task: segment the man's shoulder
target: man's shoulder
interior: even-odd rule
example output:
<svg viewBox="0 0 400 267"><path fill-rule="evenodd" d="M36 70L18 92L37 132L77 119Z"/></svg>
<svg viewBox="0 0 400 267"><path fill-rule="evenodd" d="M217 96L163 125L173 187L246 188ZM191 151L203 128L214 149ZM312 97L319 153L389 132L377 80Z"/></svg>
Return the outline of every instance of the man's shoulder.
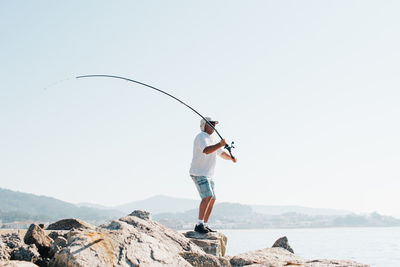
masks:
<svg viewBox="0 0 400 267"><path fill-rule="evenodd" d="M204 139L209 138L209 135L205 132L201 132L196 135L195 139L201 139L199 138Z"/></svg>

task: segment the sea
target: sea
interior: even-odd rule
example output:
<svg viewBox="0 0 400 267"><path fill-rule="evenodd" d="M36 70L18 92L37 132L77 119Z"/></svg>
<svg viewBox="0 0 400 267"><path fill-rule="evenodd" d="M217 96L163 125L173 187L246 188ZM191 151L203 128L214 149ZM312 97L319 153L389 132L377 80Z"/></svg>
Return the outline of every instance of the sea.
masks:
<svg viewBox="0 0 400 267"><path fill-rule="evenodd" d="M240 230L218 230L228 237L227 249L226 254L233 256L247 251L260 249L272 246L277 239L284 236L288 238L289 244L297 255L305 259L331 259L352 260L364 264L368 264L372 267L400 267L400 227L359 227L355 228L325 228L279 229L262 229Z"/></svg>

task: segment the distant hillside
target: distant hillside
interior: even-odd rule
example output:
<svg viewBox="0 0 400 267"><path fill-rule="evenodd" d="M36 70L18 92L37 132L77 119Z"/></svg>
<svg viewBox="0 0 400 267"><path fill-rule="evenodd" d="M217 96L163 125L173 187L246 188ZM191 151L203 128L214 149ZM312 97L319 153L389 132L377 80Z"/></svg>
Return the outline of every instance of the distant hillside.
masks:
<svg viewBox="0 0 400 267"><path fill-rule="evenodd" d="M134 210L141 209L149 211L153 214L171 212L169 213L183 212L198 207L200 200L186 199L182 198L178 198L161 195L157 195L140 201L137 201L122 205L113 207L115 209L120 210L126 213L130 213Z"/></svg>
<svg viewBox="0 0 400 267"><path fill-rule="evenodd" d="M20 220L52 221L64 218L69 218L73 217L82 219L91 222L97 222L119 217L124 214L122 212L114 210L100 210L95 208L83 207L77 207L76 205L49 197L19 192L0 188L0 220L4 223Z"/></svg>
<svg viewBox="0 0 400 267"><path fill-rule="evenodd" d="M321 215L327 216L334 215L346 215L353 214L353 212L347 210L331 209L313 208L298 206L283 206L261 205L251 205L253 211L259 213L263 214L276 215L287 213L296 213L314 216Z"/></svg>
<svg viewBox="0 0 400 267"><path fill-rule="evenodd" d="M104 206L99 204L95 204L86 202L81 202L74 205L77 205L75 206L82 207L86 207L98 209L103 210L111 210L115 208Z"/></svg>
<svg viewBox="0 0 400 267"><path fill-rule="evenodd" d="M199 200L177 198L159 195L146 199L111 208L91 203L81 203L76 205L49 197L13 191L5 189L0 189L0 223L0 227L16 227L14 222L25 227L29 226L29 221L42 222L53 222L60 219L75 217L97 225L111 219L115 219L131 213L133 210L140 209L150 211L153 215L153 219L173 229L190 229L197 219ZM339 227L350 226L354 227L377 226L400 226L400 220L389 216L384 216L377 213L358 215L349 211L328 209L318 209L295 206L255 206L224 202L216 202L210 222L217 228L240 229L271 228L328 227Z"/></svg>
<svg viewBox="0 0 400 267"><path fill-rule="evenodd" d="M200 200L187 199L183 198L178 198L162 195L158 195L143 200L137 201L122 205L113 207L115 209L120 210L126 213L129 213L136 209L142 209L150 211L152 214L167 213L175 213L184 212L193 209L197 209L200 202ZM240 206L246 207L252 211L261 214L278 215L286 213L296 213L315 216L320 215L348 215L354 213L350 211L334 209L322 209L297 206L283 206L261 205L242 205ZM233 203L224 202L225 208L228 209L227 205ZM217 204L221 204L222 202L217 201Z"/></svg>
<svg viewBox="0 0 400 267"><path fill-rule="evenodd" d="M377 213L358 215L353 213L340 215L311 215L293 212L289 212L281 214L265 214L254 212L250 206L234 203L217 203L214 208L213 214L210 218L210 223L217 229L254 229L277 228L295 228L350 227L381 227L400 226L400 220L390 216L384 216ZM194 209L179 213L161 213L153 215L153 219L173 229L191 229L197 220L198 209Z"/></svg>

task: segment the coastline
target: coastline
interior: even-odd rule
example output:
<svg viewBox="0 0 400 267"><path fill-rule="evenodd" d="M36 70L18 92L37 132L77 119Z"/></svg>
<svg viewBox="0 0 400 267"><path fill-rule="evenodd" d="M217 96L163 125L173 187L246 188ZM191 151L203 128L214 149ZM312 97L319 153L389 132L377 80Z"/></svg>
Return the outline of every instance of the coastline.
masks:
<svg viewBox="0 0 400 267"><path fill-rule="evenodd" d="M397 255L396 247L400 247L400 227L338 227L334 228L310 228L306 229L302 228L292 229L241 229L221 230L222 233L230 237L227 246L227 255L236 255L249 250L259 249L263 247L270 246L277 237L284 235L288 237L290 243L296 254L304 258L337 258L348 259L369 264L375 267L400 266L400 259Z"/></svg>
<svg viewBox="0 0 400 267"><path fill-rule="evenodd" d="M143 266L162 263L171 266L243 266L254 264L281 266L292 265L319 266L354 266L361 267L369 266L349 258L331 256L322 258L312 257L303 257L301 253L296 252L296 248L291 249L288 240L291 244L292 237L283 236L282 229L269 230L280 234L273 243L263 240L262 244L250 250L246 249L243 253L227 253L227 244L236 243L234 234L225 235L223 230L216 233L200 234L191 231L187 232L175 231L151 219L151 214L145 211L135 211L129 215L99 226L94 226L78 219L63 219L48 226L46 231L38 225L32 224L28 231L19 229L13 230L3 228L0 232L0 236L5 240L5 244L12 242L12 246L3 248L3 258L7 260L15 260L16 251L29 251L32 258L24 258L25 261L33 261L41 266L65 266L73 261L76 266L86 266L89 261L93 266L97 265L124 266L124 262L139 263L147 263ZM258 236L259 230L253 229L245 233L255 232L251 235L247 235L248 241L240 237L240 245L255 244L254 233ZM278 245L278 240L287 240ZM304 242L309 242L309 238L304 238ZM237 233L242 230L230 230Z"/></svg>

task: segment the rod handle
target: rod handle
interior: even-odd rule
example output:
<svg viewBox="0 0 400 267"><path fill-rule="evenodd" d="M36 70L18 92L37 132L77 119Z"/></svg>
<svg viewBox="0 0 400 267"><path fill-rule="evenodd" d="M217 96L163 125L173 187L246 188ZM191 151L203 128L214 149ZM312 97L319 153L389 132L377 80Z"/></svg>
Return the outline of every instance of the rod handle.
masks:
<svg viewBox="0 0 400 267"><path fill-rule="evenodd" d="M224 148L227 149L231 157L231 158L235 158L232 153L231 150L231 149L235 147L233 145L234 143L233 141L230 146L227 144L226 144Z"/></svg>

